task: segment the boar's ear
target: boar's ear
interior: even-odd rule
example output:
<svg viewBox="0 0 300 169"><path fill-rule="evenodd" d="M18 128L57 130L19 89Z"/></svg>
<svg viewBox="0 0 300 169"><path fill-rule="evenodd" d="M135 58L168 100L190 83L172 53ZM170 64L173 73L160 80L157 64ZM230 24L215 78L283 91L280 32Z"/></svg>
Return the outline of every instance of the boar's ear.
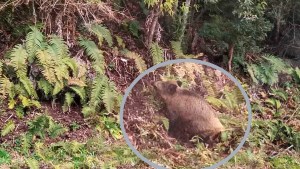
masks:
<svg viewBox="0 0 300 169"><path fill-rule="evenodd" d="M176 92L176 88L179 87L175 84L169 84L168 89L167 89L169 94L174 94Z"/></svg>
<svg viewBox="0 0 300 169"><path fill-rule="evenodd" d="M182 82L178 80L177 79L177 84L180 88L182 86Z"/></svg>

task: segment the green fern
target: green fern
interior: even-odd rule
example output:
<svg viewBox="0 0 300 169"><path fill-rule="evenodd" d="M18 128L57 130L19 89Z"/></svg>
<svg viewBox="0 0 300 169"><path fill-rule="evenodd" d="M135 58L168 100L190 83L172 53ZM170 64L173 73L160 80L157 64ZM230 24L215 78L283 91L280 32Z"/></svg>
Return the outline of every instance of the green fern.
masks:
<svg viewBox="0 0 300 169"><path fill-rule="evenodd" d="M49 128L47 130L48 133L51 138L55 138L59 136L60 135L61 135L67 131L67 130L63 125L56 123L51 120L49 122Z"/></svg>
<svg viewBox="0 0 300 169"><path fill-rule="evenodd" d="M112 113L115 108L117 103L116 96L117 94L115 90L114 84L110 83L105 87L105 88L103 92L102 98L106 109L109 113Z"/></svg>
<svg viewBox="0 0 300 169"><path fill-rule="evenodd" d="M47 129L49 128L49 122L51 118L51 117L45 115L41 115L37 117L31 121L27 122L28 126L28 130L30 134L35 135L37 135L41 137L41 138L45 138L46 130Z"/></svg>
<svg viewBox="0 0 300 169"><path fill-rule="evenodd" d="M31 145L33 140L32 136L33 138L32 134L28 133L22 133L20 138L21 142L21 146L22 150L23 153L28 154L29 152L30 147L31 149Z"/></svg>
<svg viewBox="0 0 300 169"><path fill-rule="evenodd" d="M19 77L21 79L19 79L26 91L28 95L26 96L36 99L38 98L35 88L33 85L33 84L27 76L23 75Z"/></svg>
<svg viewBox="0 0 300 169"><path fill-rule="evenodd" d="M74 86L69 87L80 97L82 105L83 104L85 103L87 98L86 97L86 93L84 89L85 88Z"/></svg>
<svg viewBox="0 0 300 169"><path fill-rule="evenodd" d="M91 87L91 93L90 98L89 105L95 109L96 109L99 104L101 103L102 99L103 92L103 88L105 88L106 83L105 83L107 80L105 76L100 76L96 78L93 83Z"/></svg>
<svg viewBox="0 0 300 169"><path fill-rule="evenodd" d="M47 97L50 93L52 93L54 88L53 87L48 81L42 78L42 79L37 82L38 86L38 88L42 90Z"/></svg>
<svg viewBox="0 0 300 169"><path fill-rule="evenodd" d="M55 83L54 88L52 92L52 95L55 96L56 95L63 90L64 86L62 83Z"/></svg>
<svg viewBox="0 0 300 169"><path fill-rule="evenodd" d="M180 58L184 58L184 55L182 50L181 43L177 41L171 41L171 46L173 51L176 56L176 57Z"/></svg>
<svg viewBox="0 0 300 169"><path fill-rule="evenodd" d="M104 74L105 70L105 65L103 53L100 49L99 50L97 46L93 41L87 40L83 40L85 39L80 38L79 42L82 47L86 49L85 50L87 54L93 61L94 62L93 67L96 71L97 72L101 74Z"/></svg>
<svg viewBox="0 0 300 169"><path fill-rule="evenodd" d="M65 112L70 109L71 105L74 101L75 94L73 93L68 92L66 93L65 94L65 100L63 106L63 112Z"/></svg>
<svg viewBox="0 0 300 169"><path fill-rule="evenodd" d="M94 107L91 107L87 105L85 105L82 110L82 112L85 118L89 117L94 114L96 110L95 109Z"/></svg>
<svg viewBox="0 0 300 169"><path fill-rule="evenodd" d="M97 36L99 41L99 45L102 46L102 43L104 39L105 39L109 46L110 47L112 47L113 43L113 41L110 31L104 26L100 24L92 24L91 26L90 24L90 28L89 30Z"/></svg>
<svg viewBox="0 0 300 169"><path fill-rule="evenodd" d="M45 50L38 50L37 53L37 57L39 62L43 67L42 73L47 80L48 81L52 84L54 84L56 81L55 70L55 66L56 66L52 59L50 54Z"/></svg>
<svg viewBox="0 0 300 169"><path fill-rule="evenodd" d="M32 63L35 57L35 55L38 49L42 49L45 45L44 44L44 37L42 33L35 27L30 27L32 31L27 34L26 38L26 42L25 46L29 56L29 62Z"/></svg>
<svg viewBox="0 0 300 169"><path fill-rule="evenodd" d="M115 36L117 41L118 46L123 49L126 47L126 46L123 40L120 36Z"/></svg>
<svg viewBox="0 0 300 169"><path fill-rule="evenodd" d="M197 57L194 55L190 55L192 54L188 55L184 54L181 46L181 42L177 41L171 41L171 44L172 50L177 58L193 58Z"/></svg>
<svg viewBox="0 0 300 169"><path fill-rule="evenodd" d="M27 51L25 49L22 45L16 45L13 49L10 55L11 56L10 65L12 66L19 76L24 75L26 75L27 71L27 64L26 64L28 57Z"/></svg>
<svg viewBox="0 0 300 169"><path fill-rule="evenodd" d="M4 77L0 79L0 95L2 99L6 99L8 94L9 95L10 95L11 98L12 96L12 90L14 86L14 85L8 78L4 76Z"/></svg>
<svg viewBox="0 0 300 169"><path fill-rule="evenodd" d="M296 82L296 83L300 83L300 70L297 66L294 70L293 76Z"/></svg>
<svg viewBox="0 0 300 169"><path fill-rule="evenodd" d="M61 60L63 63L65 65L69 68L71 69L75 76L77 76L79 72L78 64L75 59L68 57L66 57Z"/></svg>
<svg viewBox="0 0 300 169"><path fill-rule="evenodd" d="M69 55L68 51L68 47L65 42L62 38L55 35L52 35L50 41L49 41L51 46L49 47L53 50L50 50L54 53L51 53L51 55L59 58L64 58L68 56Z"/></svg>
<svg viewBox="0 0 300 169"><path fill-rule="evenodd" d="M163 50L159 45L158 43L152 43L150 47L151 54L153 62L154 66L155 65L164 61L163 54Z"/></svg>
<svg viewBox="0 0 300 169"><path fill-rule="evenodd" d="M242 104L244 99L242 94L239 89L240 88L235 87L233 90L229 90L229 89L226 85L224 92L223 91L224 97L225 98L216 98L212 96L207 97L206 100L213 105L220 109L223 108L224 108L229 111L237 111L239 108L240 104Z"/></svg>
<svg viewBox="0 0 300 169"><path fill-rule="evenodd" d="M134 52L124 50L123 52L126 56L126 57L134 60L135 62L135 64L140 73L144 72L147 68L147 66L145 62L140 55Z"/></svg>
<svg viewBox="0 0 300 169"><path fill-rule="evenodd" d="M116 91L116 88L114 83L110 81L107 77L103 75L100 75L94 79L92 84L91 87L89 100L88 105L85 105L82 111L85 116L86 117L91 115L95 113L96 112L101 111L101 105L105 105L104 106L107 112L112 113L113 111L117 111L119 104L119 95Z"/></svg>
<svg viewBox="0 0 300 169"><path fill-rule="evenodd" d="M39 165L38 161L32 158L26 158L25 160L29 168L30 169L39 169Z"/></svg>
<svg viewBox="0 0 300 169"><path fill-rule="evenodd" d="M4 136L10 133L11 132L15 129L15 125L14 121L11 120L7 122L1 130L1 136Z"/></svg>
<svg viewBox="0 0 300 169"><path fill-rule="evenodd" d="M284 73L291 74L289 66L281 59L271 55L266 55L262 57L263 59L258 61L260 62L256 64L247 64L247 70L253 81L254 82L257 84L261 83L265 84L272 85L278 82L279 78L279 76L278 78L279 73Z"/></svg>
<svg viewBox="0 0 300 169"><path fill-rule="evenodd" d="M26 64L28 57L27 51L24 49L22 45L17 45L12 51L10 54L11 58L9 65L13 67L16 72L17 76L22 84L26 91L28 96L32 96L37 99L37 95L35 91L34 87L32 83L27 77L27 64Z"/></svg>
<svg viewBox="0 0 300 169"><path fill-rule="evenodd" d="M263 58L269 62L272 66L276 68L275 70L278 72L284 72L288 69L287 68L288 65L281 59L272 55L266 55L261 58Z"/></svg>
<svg viewBox="0 0 300 169"><path fill-rule="evenodd" d="M34 151L36 155L44 161L46 160L46 158L44 154L45 154L44 151L45 151L45 147L46 147L43 143L38 141L39 142L35 142L34 147Z"/></svg>

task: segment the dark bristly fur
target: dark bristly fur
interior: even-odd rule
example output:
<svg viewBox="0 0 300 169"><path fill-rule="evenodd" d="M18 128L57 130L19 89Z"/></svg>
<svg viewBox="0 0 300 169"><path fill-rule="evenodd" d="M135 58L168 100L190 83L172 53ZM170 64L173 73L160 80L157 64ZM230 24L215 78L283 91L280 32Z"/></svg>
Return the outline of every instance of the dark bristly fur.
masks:
<svg viewBox="0 0 300 169"><path fill-rule="evenodd" d="M168 109L167 117L169 118L170 122L169 133L176 137L191 137L195 135L199 135L202 139L210 145L214 143L216 139L220 134L220 132L224 130L223 126L215 114L215 110L201 97L195 93L185 89L180 88L180 83L174 81L159 81L154 83L154 86L166 104Z"/></svg>

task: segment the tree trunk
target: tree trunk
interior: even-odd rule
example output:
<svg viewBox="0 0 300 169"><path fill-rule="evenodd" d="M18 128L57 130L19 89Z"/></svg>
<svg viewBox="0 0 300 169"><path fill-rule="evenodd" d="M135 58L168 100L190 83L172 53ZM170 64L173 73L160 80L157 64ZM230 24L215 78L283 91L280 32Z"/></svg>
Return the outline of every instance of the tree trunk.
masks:
<svg viewBox="0 0 300 169"><path fill-rule="evenodd" d="M153 14L155 15L151 23L151 26L148 39L147 42L147 47L149 48L153 40L155 29L156 31L158 19L158 14Z"/></svg>
<svg viewBox="0 0 300 169"><path fill-rule="evenodd" d="M153 10L150 13L148 17L150 17L151 20L148 22L150 22L149 27L150 28L148 32L147 30L147 34L146 37L147 37L146 41L146 45L149 49L150 47L150 46L153 41L154 35L158 27L158 19L160 16L162 12L160 8L161 5L163 1L161 0L160 0L159 4L155 6Z"/></svg>
<svg viewBox="0 0 300 169"><path fill-rule="evenodd" d="M228 64L228 69L230 73L232 70L232 64L234 49L234 45L235 44L231 43L229 45L229 51L228 55L229 59Z"/></svg>
<svg viewBox="0 0 300 169"><path fill-rule="evenodd" d="M279 7L278 9L278 13L276 15L276 29L275 38L275 42L278 43L280 34L280 25L281 27L280 23L281 25L282 13L283 3L281 2Z"/></svg>

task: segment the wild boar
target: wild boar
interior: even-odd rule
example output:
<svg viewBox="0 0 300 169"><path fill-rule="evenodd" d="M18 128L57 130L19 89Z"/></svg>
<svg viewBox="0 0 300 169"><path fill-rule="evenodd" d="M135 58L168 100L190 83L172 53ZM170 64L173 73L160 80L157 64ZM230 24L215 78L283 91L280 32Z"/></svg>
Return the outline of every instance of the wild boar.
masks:
<svg viewBox="0 0 300 169"><path fill-rule="evenodd" d="M173 136L178 137L182 136L191 138L193 136L197 135L201 137L204 141L210 145L214 143L219 135L224 130L223 126L216 115L216 111L205 101L205 99L197 94L186 89L181 88L181 82L177 81L158 81L154 83L155 89L164 101L168 110L167 117L170 120L169 131Z"/></svg>

